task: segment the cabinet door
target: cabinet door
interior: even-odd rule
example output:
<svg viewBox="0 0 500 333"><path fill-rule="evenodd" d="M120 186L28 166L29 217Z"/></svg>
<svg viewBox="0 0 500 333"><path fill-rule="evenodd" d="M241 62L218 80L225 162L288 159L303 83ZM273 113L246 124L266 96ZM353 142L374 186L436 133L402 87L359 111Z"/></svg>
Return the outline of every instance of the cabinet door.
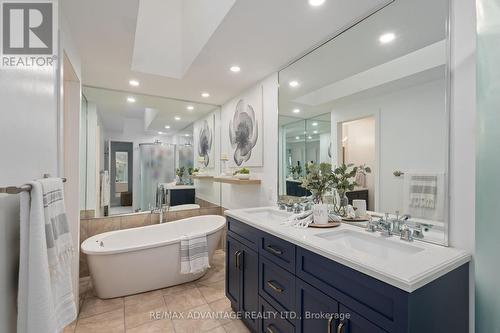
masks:
<svg viewBox="0 0 500 333"><path fill-rule="evenodd" d="M257 315L259 308L258 283L258 253L241 244L243 254L240 255L239 264L241 268L241 277L240 310L243 314L242 320L251 328L253 328L253 331L257 331L258 324L257 321L258 317Z"/></svg>
<svg viewBox="0 0 500 333"><path fill-rule="evenodd" d="M227 239L226 250L226 295L231 302L234 310L239 311L240 307L240 294L241 290L240 285L241 284L240 277L240 272L241 258L243 254L242 246L239 242L228 236Z"/></svg>
<svg viewBox="0 0 500 333"><path fill-rule="evenodd" d="M386 333L386 332L371 322L367 320L355 312L341 304L339 314L341 319L337 323L337 329L336 333Z"/></svg>
<svg viewBox="0 0 500 333"><path fill-rule="evenodd" d="M296 302L297 314L301 320L296 320L296 331L299 333L331 333L335 332L336 324L336 315L338 314L339 306L338 302L337 302L320 291L299 279L297 279L296 282L297 293Z"/></svg>

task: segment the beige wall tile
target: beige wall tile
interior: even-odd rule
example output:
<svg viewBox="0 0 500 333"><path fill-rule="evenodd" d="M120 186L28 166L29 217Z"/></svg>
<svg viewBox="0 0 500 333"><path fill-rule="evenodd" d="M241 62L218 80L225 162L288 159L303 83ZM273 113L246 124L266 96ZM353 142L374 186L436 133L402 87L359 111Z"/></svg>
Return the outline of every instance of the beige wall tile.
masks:
<svg viewBox="0 0 500 333"><path fill-rule="evenodd" d="M98 218L89 220L88 231L88 237L91 237L95 235L110 231L119 230L120 228L120 217L106 217L104 218Z"/></svg>
<svg viewBox="0 0 500 333"><path fill-rule="evenodd" d="M151 224L151 215L150 213L147 213L143 214L134 214L123 216L121 216L121 230L126 229L145 226Z"/></svg>

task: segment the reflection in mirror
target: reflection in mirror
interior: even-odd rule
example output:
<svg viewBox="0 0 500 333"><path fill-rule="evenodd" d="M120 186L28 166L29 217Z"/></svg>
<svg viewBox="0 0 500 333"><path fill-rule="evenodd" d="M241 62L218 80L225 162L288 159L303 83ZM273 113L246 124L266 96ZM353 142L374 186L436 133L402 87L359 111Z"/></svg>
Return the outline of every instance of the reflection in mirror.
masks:
<svg viewBox="0 0 500 333"><path fill-rule="evenodd" d="M447 245L448 213L447 188L448 166L448 39L447 32L449 5L447 0L400 0L394 2L305 56L280 72L279 108L280 120L280 171L279 192L282 197L303 200L310 194L300 184L300 177L306 173L308 163L330 162L334 167L346 164L369 167L372 172L357 172L351 179L357 185L346 194L350 204L355 200L364 200L369 211L376 215L390 214L392 218L404 214L412 215L408 224L420 231L420 239ZM294 81L299 84L290 85Z"/></svg>
<svg viewBox="0 0 500 333"><path fill-rule="evenodd" d="M130 93L91 87L84 87L83 93L86 107L83 111L86 121L83 130L81 144L85 154L81 168L84 182L85 200L81 202L82 213L87 218L125 214L152 213L162 221L168 221L168 212L190 212L191 216L200 215L200 209L205 209L201 214L214 214L217 210L206 210L210 208L220 209L220 183L202 180L196 177L201 167L206 175L220 175L220 162L214 159L220 148L219 107L214 105L175 100L138 94L133 94L133 100Z"/></svg>

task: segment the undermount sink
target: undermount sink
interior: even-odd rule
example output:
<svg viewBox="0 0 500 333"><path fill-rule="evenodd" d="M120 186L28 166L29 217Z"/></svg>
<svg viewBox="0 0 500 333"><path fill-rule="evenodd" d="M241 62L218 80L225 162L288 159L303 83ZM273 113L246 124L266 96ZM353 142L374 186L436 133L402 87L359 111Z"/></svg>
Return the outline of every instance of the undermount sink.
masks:
<svg viewBox="0 0 500 333"><path fill-rule="evenodd" d="M387 239L381 236L368 235L361 232L346 230L335 231L318 234L316 236L330 241L337 246L341 247L350 252L365 256L375 257L379 259L384 259L399 260L407 258L412 255L423 251L423 249L413 245L397 241Z"/></svg>
<svg viewBox="0 0 500 333"><path fill-rule="evenodd" d="M244 213L249 215L257 219L269 221L270 220L274 221L281 222L285 221L290 215L290 213L279 211L273 209L269 209L265 208L267 209L253 209L244 211Z"/></svg>

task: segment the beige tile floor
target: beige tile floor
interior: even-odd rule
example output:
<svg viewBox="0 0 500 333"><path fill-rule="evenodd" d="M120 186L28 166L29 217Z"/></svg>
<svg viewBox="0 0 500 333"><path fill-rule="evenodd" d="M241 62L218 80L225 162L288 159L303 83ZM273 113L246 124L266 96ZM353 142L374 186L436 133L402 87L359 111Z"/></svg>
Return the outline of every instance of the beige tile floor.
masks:
<svg viewBox="0 0 500 333"><path fill-rule="evenodd" d="M132 333L195 333L200 332L223 333L227 332L236 333L245 333L249 332L241 321L224 315L216 317L202 319L194 318L198 314L231 314L230 301L225 297L224 286L225 272L223 251L219 250L214 255L212 266L204 277L194 282L163 289L115 299L101 300L94 295L88 279L82 279L81 288L85 291L82 296L83 302L78 319L65 329L64 333L119 333L123 332ZM184 318L166 318L165 313L183 314ZM151 319L151 313L158 313L160 317Z"/></svg>

